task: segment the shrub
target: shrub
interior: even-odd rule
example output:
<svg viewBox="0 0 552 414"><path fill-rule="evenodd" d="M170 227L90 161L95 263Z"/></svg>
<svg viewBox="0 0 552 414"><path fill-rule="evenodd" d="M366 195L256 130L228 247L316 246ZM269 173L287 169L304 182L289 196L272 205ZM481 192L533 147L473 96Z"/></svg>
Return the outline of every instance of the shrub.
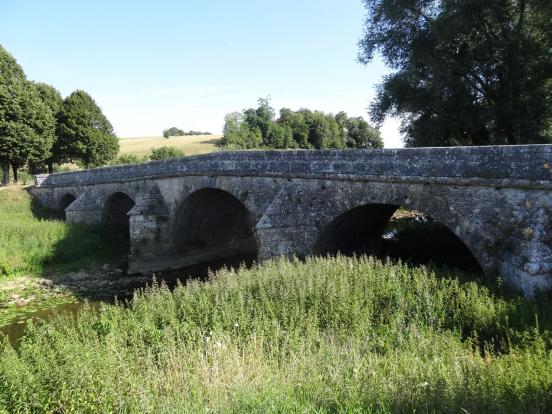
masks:
<svg viewBox="0 0 552 414"><path fill-rule="evenodd" d="M150 160L160 160L172 158L177 158L185 156L184 152L174 147L163 146L159 148L153 149L151 151Z"/></svg>

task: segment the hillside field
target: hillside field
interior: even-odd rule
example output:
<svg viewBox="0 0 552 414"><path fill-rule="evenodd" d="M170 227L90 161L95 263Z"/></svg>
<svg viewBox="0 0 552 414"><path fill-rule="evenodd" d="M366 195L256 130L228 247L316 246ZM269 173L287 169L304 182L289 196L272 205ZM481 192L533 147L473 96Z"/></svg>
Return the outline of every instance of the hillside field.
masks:
<svg viewBox="0 0 552 414"><path fill-rule="evenodd" d="M167 139L161 136L157 137L147 137L125 138L120 138L120 155L129 154L133 154L140 157L150 154L152 149L165 146L174 147L183 151L187 155L195 155L213 152L218 150L217 143L221 140L221 135L200 135L198 136L189 136L171 137Z"/></svg>

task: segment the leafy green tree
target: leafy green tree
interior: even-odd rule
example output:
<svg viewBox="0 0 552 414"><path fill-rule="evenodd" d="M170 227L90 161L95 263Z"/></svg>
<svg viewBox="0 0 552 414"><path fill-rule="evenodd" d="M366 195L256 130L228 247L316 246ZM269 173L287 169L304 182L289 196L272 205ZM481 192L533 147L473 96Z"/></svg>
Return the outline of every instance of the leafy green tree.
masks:
<svg viewBox="0 0 552 414"><path fill-rule="evenodd" d="M268 147L277 149L294 148L298 146L293 139L293 132L292 128L288 125L284 123L277 123L273 122L268 129L266 141L265 143Z"/></svg>
<svg viewBox="0 0 552 414"><path fill-rule="evenodd" d="M51 111L42 101L33 85L27 81L22 69L15 60L4 48L0 46L0 162L3 173L2 181L4 185L9 183L9 168L12 167L15 181L18 181L18 170L29 161L39 162L49 156L54 138L55 121Z"/></svg>
<svg viewBox="0 0 552 414"><path fill-rule="evenodd" d="M299 148L305 149L310 148L309 137L309 129L304 117L302 113L293 111L287 108L282 108L280 111L280 116L278 122L282 124L288 125L292 130L293 140Z"/></svg>
<svg viewBox="0 0 552 414"><path fill-rule="evenodd" d="M44 83L36 83L34 86L41 100L51 111L55 119L57 120L59 116L63 101L63 99L59 91L52 86ZM46 160L47 169L49 174L53 173L53 164L62 162L64 157L59 147L57 137L56 135L51 151L51 155ZM40 165L31 165L31 170L40 170Z"/></svg>
<svg viewBox="0 0 552 414"><path fill-rule="evenodd" d="M87 169L92 165L97 166L107 164L116 157L119 147L119 142L113 131L112 126L90 95L80 89L70 95L64 100L59 114L57 128L58 142L57 147L64 161L82 162Z"/></svg>
<svg viewBox="0 0 552 414"><path fill-rule="evenodd" d="M349 148L383 148L383 141L379 130L371 126L361 117L347 118L345 125L346 131L346 146Z"/></svg>
<svg viewBox="0 0 552 414"><path fill-rule="evenodd" d="M184 157L186 153L174 147L165 146L151 150L150 160L159 160Z"/></svg>
<svg viewBox="0 0 552 414"><path fill-rule="evenodd" d="M367 64L377 51L394 71L380 86L377 97L370 110L373 119L379 124L389 115L401 117L407 146L426 146L541 143L552 142L550 131L552 116L552 1L546 0L363 0L368 12L364 36L360 43L360 62Z"/></svg>

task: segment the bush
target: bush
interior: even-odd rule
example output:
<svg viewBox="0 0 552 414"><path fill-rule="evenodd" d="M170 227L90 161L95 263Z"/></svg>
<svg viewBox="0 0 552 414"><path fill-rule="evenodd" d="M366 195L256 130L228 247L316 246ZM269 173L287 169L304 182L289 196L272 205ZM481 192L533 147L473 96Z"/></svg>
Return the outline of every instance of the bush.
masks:
<svg viewBox="0 0 552 414"><path fill-rule="evenodd" d="M177 158L186 156L184 152L174 147L163 146L159 148L153 149L151 151L150 160L160 160L172 158Z"/></svg>
<svg viewBox="0 0 552 414"><path fill-rule="evenodd" d="M124 154L120 155L115 159L111 162L111 165L116 165L135 164L145 162L149 159L148 158L147 156L140 157L134 154Z"/></svg>

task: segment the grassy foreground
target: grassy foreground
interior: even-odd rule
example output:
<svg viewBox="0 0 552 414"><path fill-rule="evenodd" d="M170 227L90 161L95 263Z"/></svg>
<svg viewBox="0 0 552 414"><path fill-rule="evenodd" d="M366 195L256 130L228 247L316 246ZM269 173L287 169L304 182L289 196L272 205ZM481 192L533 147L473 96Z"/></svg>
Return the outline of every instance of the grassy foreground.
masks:
<svg viewBox="0 0 552 414"><path fill-rule="evenodd" d="M152 149L159 148L164 146L173 147L183 151L187 155L195 155L213 152L218 150L217 145L222 137L218 135L201 135L199 136L190 136L170 137L167 139L163 137L151 137L129 138L123 138L119 140L120 148L119 155L132 154L141 157L149 155Z"/></svg>
<svg viewBox="0 0 552 414"><path fill-rule="evenodd" d="M64 316L45 326L32 325L17 350L4 340L0 354L0 412L141 412L162 413L185 412L396 412L543 413L552 411L552 362L549 306L496 294L474 282L462 282L453 274L443 270L439 277L425 268L413 268L398 264L383 264L375 260L338 257L334 259L309 259L305 262L278 260L253 269L221 272L205 283L191 282L174 290L155 286L137 294L128 306L104 306L98 314L84 308L76 319Z"/></svg>

